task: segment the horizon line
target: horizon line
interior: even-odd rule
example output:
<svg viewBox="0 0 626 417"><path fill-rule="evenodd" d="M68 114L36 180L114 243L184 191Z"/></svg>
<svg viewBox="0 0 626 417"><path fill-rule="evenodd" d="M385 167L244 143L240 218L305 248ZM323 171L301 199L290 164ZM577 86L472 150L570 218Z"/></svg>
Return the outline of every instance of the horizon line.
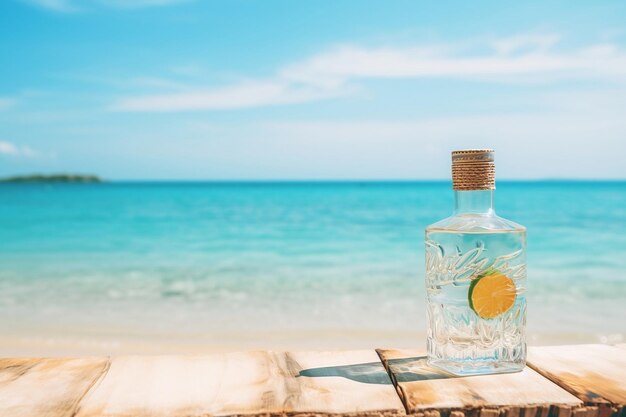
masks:
<svg viewBox="0 0 626 417"><path fill-rule="evenodd" d="M316 179L312 178L298 179L274 179L270 178L252 179L147 179L112 179L96 176L103 183L226 183L291 183L451 183L452 179L421 179L417 178L409 179L404 178L396 179L385 178L377 179L361 179L357 178L347 179ZM513 183L542 183L565 182L591 183L610 182L626 182L626 178L538 178L534 179L504 178L495 181L497 182ZM93 184L98 182L81 182L77 181L72 183L79 184ZM14 176L8 177L0 177L0 181L15 177Z"/></svg>
<svg viewBox="0 0 626 417"><path fill-rule="evenodd" d="M114 179L100 178L105 182L201 182L248 183L261 182L265 183L274 182L280 183L301 182L317 183L330 182L343 182L347 183L356 182L453 182L450 178L445 179L397 178L399 179L391 178L370 179L352 178L347 179L333 178L324 179L308 178L291 178L281 179L271 178L249 179L239 179L235 178L229 179L166 179ZM528 179L504 178L495 181L498 182L626 182L626 178L548 178Z"/></svg>

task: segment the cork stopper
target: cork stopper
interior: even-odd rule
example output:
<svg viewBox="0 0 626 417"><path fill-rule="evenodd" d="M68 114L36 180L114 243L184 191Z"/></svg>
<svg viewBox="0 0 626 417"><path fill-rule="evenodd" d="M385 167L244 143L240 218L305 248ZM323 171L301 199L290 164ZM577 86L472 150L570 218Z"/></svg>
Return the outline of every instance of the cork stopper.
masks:
<svg viewBox="0 0 626 417"><path fill-rule="evenodd" d="M494 151L490 149L473 149L469 150L458 150L452 152L452 171L453 189L461 191L480 190L491 190L495 189L495 174Z"/></svg>

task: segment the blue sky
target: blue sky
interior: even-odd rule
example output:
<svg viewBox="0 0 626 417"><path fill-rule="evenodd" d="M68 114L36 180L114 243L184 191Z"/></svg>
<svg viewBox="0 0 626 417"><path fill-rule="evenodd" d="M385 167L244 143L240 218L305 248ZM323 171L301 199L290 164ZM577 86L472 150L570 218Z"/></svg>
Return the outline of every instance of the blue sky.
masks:
<svg viewBox="0 0 626 417"><path fill-rule="evenodd" d="M114 179L424 179L449 178L449 152L456 148L495 147L499 178L626 178L626 1L494 2L176 0L5 0L0 3L0 175L40 172L86 172Z"/></svg>

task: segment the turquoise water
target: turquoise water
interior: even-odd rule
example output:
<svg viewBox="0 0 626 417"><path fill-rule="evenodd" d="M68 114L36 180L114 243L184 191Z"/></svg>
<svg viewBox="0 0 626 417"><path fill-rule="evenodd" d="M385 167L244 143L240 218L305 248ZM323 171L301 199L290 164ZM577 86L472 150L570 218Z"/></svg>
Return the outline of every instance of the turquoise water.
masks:
<svg viewBox="0 0 626 417"><path fill-rule="evenodd" d="M424 227L451 213L453 196L449 183L410 183L130 183L34 185L0 185L0 339L9 350L35 346L32 350L71 351L187 350L284 347L326 348L386 346L424 346L426 323L424 277ZM528 340L532 344L580 341L624 342L626 335L626 182L499 182L495 199L498 213L528 227Z"/></svg>

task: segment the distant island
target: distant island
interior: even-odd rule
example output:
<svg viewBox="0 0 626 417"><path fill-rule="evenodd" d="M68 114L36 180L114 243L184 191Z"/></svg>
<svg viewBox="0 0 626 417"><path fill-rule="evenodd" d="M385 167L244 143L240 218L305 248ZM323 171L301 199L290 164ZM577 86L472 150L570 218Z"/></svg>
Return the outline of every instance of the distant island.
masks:
<svg viewBox="0 0 626 417"><path fill-rule="evenodd" d="M97 176L93 175L62 174L56 174L48 175L36 174L34 175L15 176L4 178L0 178L0 183L99 183L104 181Z"/></svg>

